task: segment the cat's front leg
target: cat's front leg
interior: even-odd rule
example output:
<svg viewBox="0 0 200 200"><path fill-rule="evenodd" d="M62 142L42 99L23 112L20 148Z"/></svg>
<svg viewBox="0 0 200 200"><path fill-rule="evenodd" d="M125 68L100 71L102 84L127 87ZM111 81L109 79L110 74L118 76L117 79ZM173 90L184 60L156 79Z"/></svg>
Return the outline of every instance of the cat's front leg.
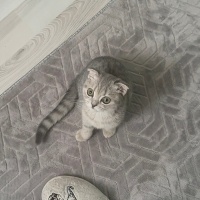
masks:
<svg viewBox="0 0 200 200"><path fill-rule="evenodd" d="M84 125L83 123L82 129L78 130L76 134L76 140L80 142L86 141L92 136L94 128L90 126Z"/></svg>
<svg viewBox="0 0 200 200"><path fill-rule="evenodd" d="M113 136L116 132L116 128L114 128L107 130L103 129L103 134L105 138L109 138Z"/></svg>

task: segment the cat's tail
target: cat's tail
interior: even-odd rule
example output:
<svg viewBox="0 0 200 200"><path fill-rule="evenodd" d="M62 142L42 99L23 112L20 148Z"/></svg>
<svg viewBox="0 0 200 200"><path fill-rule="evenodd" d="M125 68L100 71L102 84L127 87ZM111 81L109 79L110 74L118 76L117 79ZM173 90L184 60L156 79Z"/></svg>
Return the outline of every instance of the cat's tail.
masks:
<svg viewBox="0 0 200 200"><path fill-rule="evenodd" d="M65 95L55 109L47 116L45 118L40 124L37 130L36 135L36 141L35 139L36 144L40 144L41 142L45 142L48 138L49 132L52 127L65 116L74 108L76 100L77 100L78 96L78 90L76 86L76 85L75 81L71 86L69 90L67 91Z"/></svg>

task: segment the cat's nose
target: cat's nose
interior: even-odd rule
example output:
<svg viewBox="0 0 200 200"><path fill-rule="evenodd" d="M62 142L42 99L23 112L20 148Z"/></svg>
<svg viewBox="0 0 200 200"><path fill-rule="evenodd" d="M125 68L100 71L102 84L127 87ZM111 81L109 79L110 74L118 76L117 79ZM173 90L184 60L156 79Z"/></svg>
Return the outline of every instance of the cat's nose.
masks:
<svg viewBox="0 0 200 200"><path fill-rule="evenodd" d="M92 102L91 104L93 109L95 107L98 105L98 102Z"/></svg>

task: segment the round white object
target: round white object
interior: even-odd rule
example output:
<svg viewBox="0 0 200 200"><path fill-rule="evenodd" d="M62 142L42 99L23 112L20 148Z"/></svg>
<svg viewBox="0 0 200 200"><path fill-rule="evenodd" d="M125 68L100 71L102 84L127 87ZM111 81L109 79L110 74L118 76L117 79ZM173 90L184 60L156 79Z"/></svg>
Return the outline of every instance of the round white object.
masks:
<svg viewBox="0 0 200 200"><path fill-rule="evenodd" d="M68 176L59 176L54 178L47 182L42 191L42 200L109 200L104 194L93 185L90 183L82 179L76 177Z"/></svg>

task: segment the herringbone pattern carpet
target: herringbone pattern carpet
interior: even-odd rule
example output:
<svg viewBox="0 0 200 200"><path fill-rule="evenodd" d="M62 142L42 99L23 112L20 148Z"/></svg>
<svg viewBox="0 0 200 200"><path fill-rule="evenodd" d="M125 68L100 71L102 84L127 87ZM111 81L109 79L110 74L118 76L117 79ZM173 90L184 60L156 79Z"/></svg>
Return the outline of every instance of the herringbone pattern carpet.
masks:
<svg viewBox="0 0 200 200"><path fill-rule="evenodd" d="M112 200L200 200L200 0L115 0L106 10L90 23L86 27L30 73L0 98L0 200L39 200L42 188L47 181L54 176L63 174L80 176L94 184ZM128 119L119 129L117 135L110 139L104 139L101 134L96 133L89 142L79 143L75 141L74 134L80 126L80 113L76 110L54 128L48 142L44 145L36 147L34 143L37 125L43 118L58 102L73 79L92 58L108 55L121 59L129 69L133 84L133 97Z"/></svg>

